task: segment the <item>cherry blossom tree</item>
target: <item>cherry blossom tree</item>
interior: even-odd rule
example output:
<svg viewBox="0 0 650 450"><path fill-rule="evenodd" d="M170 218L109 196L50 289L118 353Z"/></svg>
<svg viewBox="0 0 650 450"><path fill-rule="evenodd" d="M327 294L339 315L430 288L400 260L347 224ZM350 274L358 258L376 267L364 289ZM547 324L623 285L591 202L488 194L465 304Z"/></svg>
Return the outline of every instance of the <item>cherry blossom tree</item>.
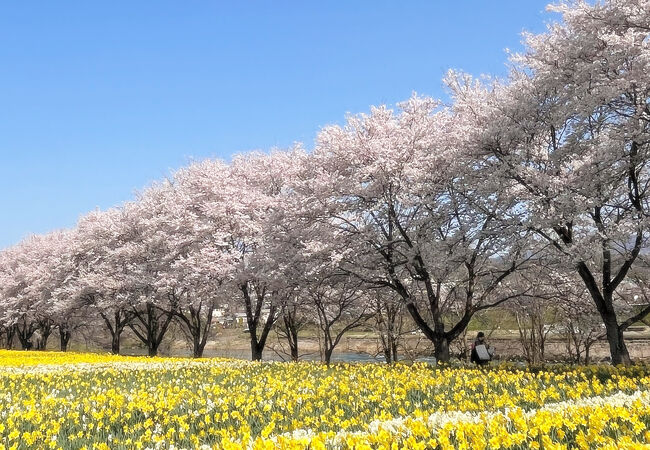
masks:
<svg viewBox="0 0 650 450"><path fill-rule="evenodd" d="M92 212L81 218L75 229L32 236L0 252L0 333L10 347L15 336L26 349L38 335L38 347L45 348L49 334L58 328L62 350L67 348L72 331L97 316L111 334L111 350L118 354L122 332L129 328L154 356L174 319L191 340L194 357L203 355L216 307L246 312L253 360L261 359L271 329L279 318L293 360L298 358L298 328L305 322L304 303L309 301L326 343L327 361L341 336L332 332L335 323L358 324L372 294L389 292L397 301L375 303L387 361L396 359L395 320L404 309L433 346L438 361L449 361L449 344L462 336L476 313L514 299L537 319L550 307L564 315L578 360L598 336L596 325L579 320L595 311L603 324L613 364L631 363L623 332L650 313L646 256L650 231L650 7L647 0L611 0L594 3L577 1L549 7L563 18L544 33L525 35L526 51L511 56L511 73L506 80L478 81L467 75L451 72L446 81L453 97L450 105L415 95L394 110L384 106L347 119L346 125L323 128L311 155L300 149L239 155L229 164L214 159L194 163L144 190L135 200L109 210Z"/></svg>
<svg viewBox="0 0 650 450"><path fill-rule="evenodd" d="M310 158L303 153L294 151L292 157L293 171L289 180L289 185L283 193L268 219L268 231L266 242L266 251L274 263L273 276L276 281L276 285L283 292L279 297L279 318L274 327L279 337L288 343L288 354L294 362L299 359L299 330L318 323L312 295L314 285L325 272L330 273L336 269L336 265L331 263L332 257L327 246L320 246L320 242L327 240L321 233L329 230L310 225L301 208L303 198L293 187L293 183L298 181L302 173L303 164L310 164Z"/></svg>
<svg viewBox="0 0 650 450"><path fill-rule="evenodd" d="M562 22L550 25L546 33L526 36L526 53L513 56L513 71L508 81L485 88L462 76L451 77L457 111L474 118L475 145L468 145L468 149L475 148L493 179L501 182L498 189L519 198L518 207L527 210L522 216L522 226L542 236L555 250L571 262L591 297L605 327L613 364L630 363L623 333L635 320L650 311L650 304L633 316L622 318L615 308L616 293L628 277L648 239L648 188L650 181L648 166L650 112L649 105L650 79L646 76L650 69L650 9L645 1L625 0L592 4L584 2L564 3L549 9L562 14Z"/></svg>
<svg viewBox="0 0 650 450"><path fill-rule="evenodd" d="M304 294L297 289L292 293L286 295L281 303L280 310L280 318L276 323L275 329L279 339L286 341L289 349L288 354L292 361L298 361L300 357L299 348L299 332L304 329L313 322L312 312L308 300Z"/></svg>
<svg viewBox="0 0 650 450"><path fill-rule="evenodd" d="M42 304L41 308L47 319L41 321L45 326L41 325L40 334L41 347L45 347L50 332L54 329L58 332L60 347L60 351L66 351L71 338L74 332L87 324L85 304L81 298L68 295L68 284L73 282L73 275L75 271L73 254L77 239L77 233L74 229L49 234L52 246L40 262L41 271L38 275L37 279L32 282L32 287L41 291Z"/></svg>
<svg viewBox="0 0 650 450"><path fill-rule="evenodd" d="M297 148L288 152L275 151L270 154L253 153L236 157L229 166L217 161L206 161L195 164L178 175L177 184L185 184L189 193L192 215L197 221L201 244L195 259L205 266L198 273L203 273L211 279L213 288L220 284L224 297L234 297L237 301L228 305L233 311L240 307L245 311L250 334L252 359L260 359L273 325L278 317L281 302L292 292L283 275L283 268L270 251L284 209L289 207L286 189L287 180L297 172L295 161L304 157L304 152ZM194 265L191 270L196 273Z"/></svg>
<svg viewBox="0 0 650 450"><path fill-rule="evenodd" d="M559 324L564 330L566 337L566 347L570 358L576 363L591 364L591 350L594 344L605 337L605 329L593 302L583 284L572 280L571 284L559 284L564 290L555 302L560 310L559 318Z"/></svg>
<svg viewBox="0 0 650 450"><path fill-rule="evenodd" d="M231 281L233 269L236 258L231 252L229 223L225 220L224 207L229 201L228 193L232 186L227 176L228 168L222 161L207 161L195 163L174 173L170 180L152 186L139 197L139 205L148 215L145 225L149 242L159 247L156 263L154 286L157 309L169 312L168 318L173 316L190 339L195 357L202 356L212 325L214 312L218 306L227 307L227 302L222 300L229 295L225 284ZM153 237L157 244L150 241Z"/></svg>
<svg viewBox="0 0 650 450"><path fill-rule="evenodd" d="M0 271L3 277L1 297L3 301L4 316L3 321L8 331L8 338L17 335L23 348L30 348L34 346L41 351L46 348L49 336L59 321L69 314L65 301L57 296L57 289L67 276L65 249L69 246L72 239L72 231L62 230L28 237L15 246L3 252L3 267Z"/></svg>
<svg viewBox="0 0 650 450"><path fill-rule="evenodd" d="M393 290L375 288L366 290L369 297L369 307L372 312L372 317L374 320L374 326L380 338L382 352L387 363L398 362L398 349L403 332L404 318L404 304Z"/></svg>
<svg viewBox="0 0 650 450"><path fill-rule="evenodd" d="M322 131L303 182L298 187L304 198L305 207L314 224L330 227L329 237L318 244L329 247L341 269L370 285L392 289L400 296L415 323L434 345L436 358L440 361L449 360L449 343L460 335L476 312L495 306L520 294L509 289L506 280L530 255L522 251L525 234L514 231L511 225L495 218L506 216L512 206L511 198L493 194L483 196L469 170L461 171L464 163L457 148L464 146L463 122L433 100L415 96L401 105L401 112L396 113L385 107L373 108L370 114L350 117L345 127L328 127ZM460 305L462 312L457 323L445 323L446 313Z"/></svg>
<svg viewBox="0 0 650 450"><path fill-rule="evenodd" d="M70 274L70 279L65 288L69 297L79 299L88 309L89 314L98 316L110 334L111 338L111 351L115 354L119 354L122 334L132 319L131 309L139 285L131 269L135 263L124 250L128 243L137 236L132 224L133 207L113 208L104 211L94 211L81 218L77 226L77 236L75 246L71 248L75 271Z"/></svg>
<svg viewBox="0 0 650 450"><path fill-rule="evenodd" d="M370 315L368 311L368 298L360 281L348 275L331 274L322 276L309 285L308 294L316 312L321 340L322 361L329 365L335 348L347 332L363 325Z"/></svg>
<svg viewBox="0 0 650 450"><path fill-rule="evenodd" d="M0 313L2 313L0 320L7 336L6 341L7 348L11 348L13 337L17 336L20 340L21 345L26 348L36 327L34 322L30 320L27 326L26 313L17 309L27 287L26 276L27 278L27 272L26 268L27 264L22 254L23 248L29 246L25 240L13 246L3 250L0 254ZM24 325L22 330L19 330L21 318Z"/></svg>
<svg viewBox="0 0 650 450"><path fill-rule="evenodd" d="M125 274L129 289L129 304L128 312L133 319L126 324L135 335L146 347L149 356L156 356L161 343L171 324L175 314L175 305L165 289L158 289L158 282L162 273L167 269L170 256L173 252L169 245L169 236L164 229L158 226L160 216L165 215L165 190L167 184L159 188L155 187L149 190L146 195L141 195L136 202L126 203L123 207L126 219L124 225L129 233L129 239L116 249L114 256L117 260L128 261Z"/></svg>

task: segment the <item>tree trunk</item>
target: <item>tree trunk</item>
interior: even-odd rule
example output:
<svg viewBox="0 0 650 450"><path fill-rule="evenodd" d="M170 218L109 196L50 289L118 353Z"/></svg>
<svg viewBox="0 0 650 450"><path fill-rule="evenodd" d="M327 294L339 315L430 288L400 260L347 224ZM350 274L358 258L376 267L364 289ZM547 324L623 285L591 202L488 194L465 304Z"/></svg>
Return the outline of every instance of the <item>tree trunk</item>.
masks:
<svg viewBox="0 0 650 450"><path fill-rule="evenodd" d="M608 284L601 292L595 279L584 262L580 262L577 267L578 271L594 302L604 324L606 329L606 335L610 349L611 363L614 365L622 364L627 365L631 365L631 359L626 345L624 341L623 331L620 327L613 303L613 294L617 285ZM637 245L640 249L640 234L637 238ZM609 270L608 266L604 266L605 269Z"/></svg>
<svg viewBox="0 0 650 450"><path fill-rule="evenodd" d="M383 350L384 356L387 364L391 364L392 362L392 353L388 346L385 346Z"/></svg>
<svg viewBox="0 0 650 450"><path fill-rule="evenodd" d="M31 341L31 339L36 330L36 326L33 322L27 323L26 319L22 318L22 324L15 324L14 326L20 343L23 350L30 350L33 348L33 344Z"/></svg>
<svg viewBox="0 0 650 450"><path fill-rule="evenodd" d="M20 334L18 335L22 350L31 350L33 346L33 344L28 338L26 339Z"/></svg>
<svg viewBox="0 0 650 450"><path fill-rule="evenodd" d="M71 336L71 332L65 327L59 327L60 347L60 351L65 352L67 351L68 344Z"/></svg>
<svg viewBox="0 0 650 450"><path fill-rule="evenodd" d="M172 312L177 321L185 330L191 338L194 358L201 358L203 354L212 325L212 319L216 305L213 301L206 304L201 301L196 304L190 304L185 307L179 307L180 299L176 294L170 292L169 298L175 301L176 306ZM205 311L205 319L204 321L202 311Z"/></svg>
<svg viewBox="0 0 650 450"><path fill-rule="evenodd" d="M253 361L258 361L262 359L262 355L265 345L270 327L270 325L267 329L268 322L268 318L267 321L259 339L256 333L249 329L250 333L251 347L251 356Z"/></svg>
<svg viewBox="0 0 650 450"><path fill-rule="evenodd" d="M277 305L272 302L269 308L268 314L258 337L258 327L262 319L262 311L267 293L265 288L255 287L255 303L250 294L248 283L239 286L242 291L246 310L247 323L250 335L251 347L251 359L259 362L262 358L262 353L265 346L268 335L277 317L276 316Z"/></svg>
<svg viewBox="0 0 650 450"><path fill-rule="evenodd" d="M37 350L41 350L42 351L46 350L47 346L47 343L52 330L52 328L50 325L46 325L40 328L39 328L41 332L41 337L37 342Z"/></svg>
<svg viewBox="0 0 650 450"><path fill-rule="evenodd" d="M570 320L567 326L567 350L570 356L573 360L575 364L580 364L581 353L580 344L577 332L575 331L576 325Z"/></svg>
<svg viewBox="0 0 650 450"><path fill-rule="evenodd" d="M438 336L434 342L434 355L436 359L436 364L449 362L450 359L449 344L448 338L445 336Z"/></svg>
<svg viewBox="0 0 650 450"><path fill-rule="evenodd" d="M415 323L423 333L434 345L434 355L436 359L436 363L447 363L450 359L449 342L459 336L466 327L475 311L466 310L462 319L449 331L445 333L445 328L440 310L431 308L430 311L433 317L434 326L433 329L428 325L426 321L420 314L414 303L410 302L405 305Z"/></svg>
<svg viewBox="0 0 650 450"><path fill-rule="evenodd" d="M631 359L623 337L623 332L620 328L615 315L607 315L609 316L603 317L606 329L606 334L609 345L612 365L617 365L622 364L627 365L631 365Z"/></svg>
<svg viewBox="0 0 650 450"><path fill-rule="evenodd" d="M261 361L264 347L263 345L259 345L254 338L251 338L251 347L252 361Z"/></svg>
<svg viewBox="0 0 650 450"><path fill-rule="evenodd" d="M295 325L295 321L285 315L284 317L283 317L287 335L287 339L290 350L291 359L295 362L299 360L298 345L298 333L297 329Z"/></svg>
<svg viewBox="0 0 650 450"><path fill-rule="evenodd" d="M7 328L6 333L7 338L5 344L5 348L10 351L13 347L13 341L16 334L16 325L12 325Z"/></svg>
<svg viewBox="0 0 650 450"><path fill-rule="evenodd" d="M333 353L334 347L330 347L332 348L326 348L324 351L324 361L326 365L329 365L331 361L331 358Z"/></svg>
<svg viewBox="0 0 650 450"><path fill-rule="evenodd" d="M157 356L158 350L159 345L155 342L153 341L149 341L148 344L148 356L153 357Z"/></svg>
<svg viewBox="0 0 650 450"><path fill-rule="evenodd" d="M129 322L128 326L141 341L146 345L148 352L148 356L157 356L158 350L163 338L167 331L172 319L175 315L175 311L165 311L155 306L150 302L145 303L144 311L140 311L134 308L132 312L135 319Z"/></svg>
<svg viewBox="0 0 650 450"><path fill-rule="evenodd" d="M126 325L130 319L129 315L122 310L119 309L114 312L112 320L104 312L100 312L100 314L103 319L106 326L110 332L111 336L111 353L117 355L120 351L120 341L121 335Z"/></svg>
<svg viewBox="0 0 650 450"><path fill-rule="evenodd" d="M117 356L120 352L120 341L121 333L114 333L112 334L111 345L111 353Z"/></svg>
<svg viewBox="0 0 650 450"><path fill-rule="evenodd" d="M193 357L196 358L202 358L204 350L206 344L206 340L202 340L199 334L194 334L193 337Z"/></svg>
<svg viewBox="0 0 650 450"><path fill-rule="evenodd" d="M386 334L380 332L380 338L385 359L387 364L389 364L393 362L397 362L397 339L393 335L393 331L389 330Z"/></svg>

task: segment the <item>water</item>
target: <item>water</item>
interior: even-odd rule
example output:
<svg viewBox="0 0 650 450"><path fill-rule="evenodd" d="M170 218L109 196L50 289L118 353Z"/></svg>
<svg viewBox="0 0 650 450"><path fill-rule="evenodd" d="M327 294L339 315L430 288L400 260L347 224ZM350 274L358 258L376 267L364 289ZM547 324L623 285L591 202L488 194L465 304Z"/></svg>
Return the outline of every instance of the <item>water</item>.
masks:
<svg viewBox="0 0 650 450"><path fill-rule="evenodd" d="M335 352L332 356L332 362L367 362L382 363L386 361L384 355L372 355L367 353L349 352ZM241 349L206 349L204 353L204 357L217 357L248 360L251 359L250 351ZM268 361L286 361L290 358L285 355L280 355L270 350L265 350L263 356L263 360ZM188 357L192 355L190 351L182 349L174 349L167 352L160 352L160 356ZM146 355L146 349L140 348L131 348L123 350L122 354L139 356ZM312 353L306 354L300 356L300 361L320 361L320 355L317 351ZM435 358L431 357L416 358L417 361L435 364Z"/></svg>

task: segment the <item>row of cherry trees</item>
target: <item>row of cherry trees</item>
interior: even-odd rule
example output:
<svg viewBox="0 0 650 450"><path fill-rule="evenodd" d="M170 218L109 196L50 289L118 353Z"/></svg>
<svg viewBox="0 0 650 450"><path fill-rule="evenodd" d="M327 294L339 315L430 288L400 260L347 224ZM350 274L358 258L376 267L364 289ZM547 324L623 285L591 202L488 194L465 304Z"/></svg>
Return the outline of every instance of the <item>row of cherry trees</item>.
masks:
<svg viewBox="0 0 650 450"><path fill-rule="evenodd" d="M319 326L330 354L343 332L373 314L386 332L386 349L392 347L389 318L396 305L406 309L416 325L433 344L438 360L449 360L450 344L462 335L476 313L509 302L547 302L580 286L584 295L570 297L576 306L586 297L599 315L614 364L631 362L622 332L650 312L648 302L632 310L625 308L636 291L645 293L643 279L647 264L650 114L650 5L647 0L613 0L595 5L580 2L554 7L564 18L543 34L526 36L526 52L512 56L509 79L482 82L460 73L449 73L446 82L453 100L446 105L430 98L414 96L394 109L374 107L369 114L348 117L346 125L323 128L311 153L296 149L236 157L231 163L209 160L192 164L142 192L134 202L83 216L75 229L34 236L0 253L0 313L5 332L26 343L37 328L43 337L57 328L63 348L82 317L99 317L112 336L112 350L118 353L121 333L128 327L154 355L172 321L177 321L191 337L195 356L202 355L216 308L244 309L247 317L253 359L259 359L274 324L281 328L297 358L297 331L306 313Z"/></svg>

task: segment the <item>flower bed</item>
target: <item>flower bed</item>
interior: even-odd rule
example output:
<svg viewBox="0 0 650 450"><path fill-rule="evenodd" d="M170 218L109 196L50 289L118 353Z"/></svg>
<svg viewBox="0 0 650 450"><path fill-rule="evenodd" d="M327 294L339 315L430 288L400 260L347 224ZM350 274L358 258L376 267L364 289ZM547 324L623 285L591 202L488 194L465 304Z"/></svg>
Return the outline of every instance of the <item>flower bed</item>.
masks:
<svg viewBox="0 0 650 450"><path fill-rule="evenodd" d="M341 364L328 367L317 363L258 363L218 359L194 360L32 352L0 352L0 444L8 448L200 448L390 448L391 444L403 448L553 448L609 446L636 448L650 441L650 368L642 366L627 368L596 367L579 368L559 367L526 371L504 366L483 371L472 368L436 368L426 364Z"/></svg>

